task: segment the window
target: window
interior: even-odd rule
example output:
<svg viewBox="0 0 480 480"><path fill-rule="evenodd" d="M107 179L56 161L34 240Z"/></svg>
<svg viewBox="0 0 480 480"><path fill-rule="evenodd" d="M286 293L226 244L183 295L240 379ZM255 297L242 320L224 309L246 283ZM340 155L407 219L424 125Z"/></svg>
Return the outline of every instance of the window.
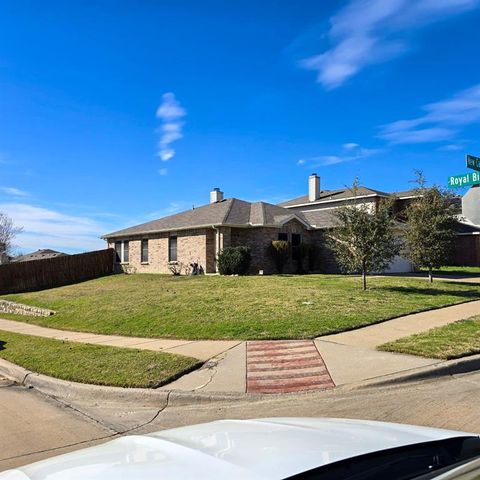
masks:
<svg viewBox="0 0 480 480"><path fill-rule="evenodd" d="M122 250L122 242L120 241L116 241L115 244L116 260L117 262L121 262Z"/></svg>
<svg viewBox="0 0 480 480"><path fill-rule="evenodd" d="M148 239L142 239L141 242L141 261L142 263L146 263L149 261L148 256Z"/></svg>
<svg viewBox="0 0 480 480"><path fill-rule="evenodd" d="M279 233L278 236L278 240L283 241L288 241L288 233Z"/></svg>
<svg viewBox="0 0 480 480"><path fill-rule="evenodd" d="M117 241L116 240L115 245L116 257L117 255L116 261L122 263L128 263L129 261L129 241Z"/></svg>
<svg viewBox="0 0 480 480"><path fill-rule="evenodd" d="M292 233L292 247L298 247L301 243L301 234Z"/></svg>
<svg viewBox="0 0 480 480"><path fill-rule="evenodd" d="M170 236L169 239L169 260L170 262L177 261L177 236Z"/></svg>

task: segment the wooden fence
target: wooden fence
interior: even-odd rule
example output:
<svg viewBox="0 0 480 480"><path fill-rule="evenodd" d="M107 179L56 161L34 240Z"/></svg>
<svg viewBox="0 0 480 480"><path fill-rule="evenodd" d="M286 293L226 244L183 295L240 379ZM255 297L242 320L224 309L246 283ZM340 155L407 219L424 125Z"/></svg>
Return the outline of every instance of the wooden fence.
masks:
<svg viewBox="0 0 480 480"><path fill-rule="evenodd" d="M453 257L450 262L451 265L458 266L480 266L480 235L457 235Z"/></svg>
<svg viewBox="0 0 480 480"><path fill-rule="evenodd" d="M115 252L112 248L80 254L61 256L52 258L0 265L0 294L16 293L51 288L96 278L114 273Z"/></svg>

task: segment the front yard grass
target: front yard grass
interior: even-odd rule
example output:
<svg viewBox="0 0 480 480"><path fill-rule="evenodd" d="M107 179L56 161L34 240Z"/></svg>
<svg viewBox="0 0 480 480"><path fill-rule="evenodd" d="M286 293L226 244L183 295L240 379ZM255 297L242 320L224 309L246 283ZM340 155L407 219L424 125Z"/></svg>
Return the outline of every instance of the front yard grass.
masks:
<svg viewBox="0 0 480 480"><path fill-rule="evenodd" d="M447 275L469 276L467 275L476 276L480 276L480 267L472 266L445 266L440 269L432 271L434 275ZM424 272L428 272L428 269L420 269Z"/></svg>
<svg viewBox="0 0 480 480"><path fill-rule="evenodd" d="M271 276L222 277L218 276L182 277L153 274L131 275L114 275L69 286L22 294L8 295L1 298L56 310L56 314L49 317L36 317L0 314L4 318L9 318L60 329L131 336L191 339L280 339L309 338L360 327L402 315L480 298L480 285L439 281L430 286L424 279L396 277L369 277L369 290L361 291L360 278L338 275Z"/></svg>
<svg viewBox="0 0 480 480"><path fill-rule="evenodd" d="M32 371L65 380L84 383L122 387L133 387L154 388L169 382L183 374L192 370L201 364L198 360L188 357L160 352L77 343L9 332L0 331L0 358L21 366Z"/></svg>
<svg viewBox="0 0 480 480"><path fill-rule="evenodd" d="M416 355L433 358L446 359L453 359L480 353L480 315L469 319L460 321L441 327L435 328L426 332L399 339L399 340L382 345L379 349L386 351L411 354Z"/></svg>

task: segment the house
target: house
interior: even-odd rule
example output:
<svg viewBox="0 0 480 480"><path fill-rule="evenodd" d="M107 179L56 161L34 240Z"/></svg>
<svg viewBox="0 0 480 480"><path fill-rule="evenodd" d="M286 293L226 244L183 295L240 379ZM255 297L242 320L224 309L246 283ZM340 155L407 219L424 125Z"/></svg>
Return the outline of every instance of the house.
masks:
<svg viewBox="0 0 480 480"><path fill-rule="evenodd" d="M223 193L217 188L210 193L210 204L102 236L108 242L108 246L116 250L119 263L128 266L138 272L169 272L169 262L180 262L186 266L193 262L199 263L207 273L216 273L216 256L226 246L249 245L252 251L251 273L270 273L276 271L266 249L272 240L289 239L293 245L317 241L314 228L310 226L303 216L279 206L263 202L249 202L234 198L224 199ZM293 259L287 266L285 271L294 271Z"/></svg>
<svg viewBox="0 0 480 480"><path fill-rule="evenodd" d="M356 197L349 188L337 190L320 190L320 176L313 174L308 178L308 194L276 205L264 202L249 202L234 198L224 199L224 194L216 187L210 194L210 204L139 225L104 235L109 247L115 248L119 264L139 272L152 272L165 273L169 271L169 262L180 262L185 266L193 262L199 263L207 273L216 273L216 256L226 246L249 245L252 251L251 273L275 273L275 267L267 249L273 240L288 240L294 248L302 244L314 244L320 253L319 271L339 271L330 253L325 249L324 232L335 225L334 208L353 202L366 204L374 210L381 199L394 195L364 187L359 187ZM411 263L399 256L392 264L390 271L412 271ZM395 207L400 212L408 200L414 197L414 191L401 192L396 198ZM284 270L287 274L297 271L297 261L292 247L292 255Z"/></svg>
<svg viewBox="0 0 480 480"><path fill-rule="evenodd" d="M313 174L308 177L308 194L275 205L264 202L249 202L234 198L225 199L223 192L216 188L210 193L210 203L206 205L139 225L104 235L109 247L116 250L119 265L137 272L169 273L169 262L177 262L186 267L191 263L195 262L202 266L206 273L215 273L217 254L226 246L249 245L252 253L251 273L272 273L276 271L273 261L268 252L272 240L287 240L295 248L303 244L315 245L320 255L315 270L325 272L338 272L338 266L325 244L324 237L326 230L335 226L335 208L352 203L365 205L373 211L383 199L394 198L394 211L401 220L404 209L418 195L415 190L390 193L360 186L355 194L348 188L332 190L321 190L320 176ZM480 265L480 187L473 187L462 197L462 213L459 217L455 254L452 263L458 265ZM411 272L414 268L406 258L398 255L390 265L388 272ZM292 254L284 270L285 273L295 273L298 267L294 248ZM403 235L399 223L398 236Z"/></svg>
<svg viewBox="0 0 480 480"><path fill-rule="evenodd" d="M40 249L32 253L26 254L11 258L11 262L22 262L52 258L60 256L64 256L68 254L50 249Z"/></svg>

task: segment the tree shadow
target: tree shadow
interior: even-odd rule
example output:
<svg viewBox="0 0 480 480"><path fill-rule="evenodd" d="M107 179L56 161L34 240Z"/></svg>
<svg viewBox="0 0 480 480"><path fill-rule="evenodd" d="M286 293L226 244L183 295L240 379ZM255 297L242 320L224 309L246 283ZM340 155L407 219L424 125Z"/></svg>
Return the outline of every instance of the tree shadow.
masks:
<svg viewBox="0 0 480 480"><path fill-rule="evenodd" d="M382 286L381 289L386 290L397 293L408 294L431 295L431 296L442 295L449 295L462 298L474 299L475 298L480 298L480 291L473 288L470 290L443 290L439 288L431 287L423 288L419 287L401 286ZM476 287L480 288L480 284L472 283L468 286ZM457 285L452 282L444 282L442 283L447 283L450 285Z"/></svg>
<svg viewBox="0 0 480 480"><path fill-rule="evenodd" d="M0 351L5 349L6 342L5 341L1 341L0 339Z"/></svg>

